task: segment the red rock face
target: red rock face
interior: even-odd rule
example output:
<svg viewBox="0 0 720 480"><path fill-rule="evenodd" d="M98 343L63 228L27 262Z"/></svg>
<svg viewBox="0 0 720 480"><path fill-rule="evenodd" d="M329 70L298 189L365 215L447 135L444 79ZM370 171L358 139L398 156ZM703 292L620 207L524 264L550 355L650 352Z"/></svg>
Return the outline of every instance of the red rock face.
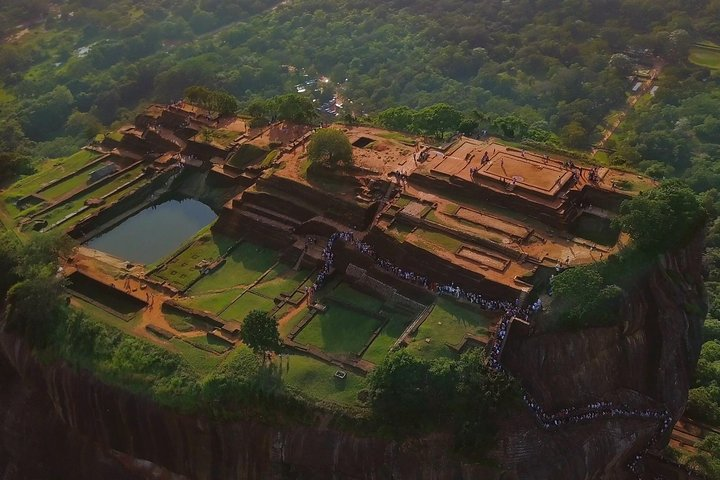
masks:
<svg viewBox="0 0 720 480"><path fill-rule="evenodd" d="M163 410L150 402L101 383L86 372L77 372L64 365L49 366L38 363L21 340L3 334L0 339L0 479L11 480L46 478L103 479L163 478L208 480L213 479L376 479L492 480L499 477L497 472L453 456L451 438L438 434L401 442L306 426L270 425L253 419L215 424L200 416L187 416ZM705 303L701 271L702 238L681 251L666 255L629 296L621 328L594 329L576 333L546 334L528 338L510 337L503 361L548 410L600 400L621 401L638 408L666 406L678 419L685 406L691 375L699 354ZM629 456L644 446L657 425L643 420L602 420L553 431L541 430L526 410L505 424L494 456L504 467L503 479L623 479L627 474L625 467Z"/></svg>
<svg viewBox="0 0 720 480"><path fill-rule="evenodd" d="M706 313L706 302L702 274L702 238L698 238L682 250L666 254L629 295L624 307L621 327L589 329L581 332L545 334L525 338L511 337L505 350L504 363L546 409L553 410L600 400L620 402L636 408L668 408L676 421L685 409L688 391L702 344L702 326ZM640 421L598 421L549 433L538 429L529 421L523 419L508 427L499 457L523 479L566 478L623 478L628 474L624 468L629 456L642 449L655 429L655 423Z"/></svg>

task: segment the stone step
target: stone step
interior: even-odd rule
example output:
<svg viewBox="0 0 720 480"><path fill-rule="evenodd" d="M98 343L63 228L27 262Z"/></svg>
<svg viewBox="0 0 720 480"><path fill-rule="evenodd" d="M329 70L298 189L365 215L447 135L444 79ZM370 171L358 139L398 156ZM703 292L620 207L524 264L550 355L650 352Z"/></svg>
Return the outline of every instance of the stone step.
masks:
<svg viewBox="0 0 720 480"><path fill-rule="evenodd" d="M293 218L273 210L250 203L243 203L242 208L252 212L256 214L261 215L282 223L295 227L299 226L302 222L299 221Z"/></svg>
<svg viewBox="0 0 720 480"><path fill-rule="evenodd" d="M248 220L255 223L272 230L276 230L279 232L288 233L292 233L293 227L282 222L274 220L265 216L259 215L247 210L241 210L238 215Z"/></svg>

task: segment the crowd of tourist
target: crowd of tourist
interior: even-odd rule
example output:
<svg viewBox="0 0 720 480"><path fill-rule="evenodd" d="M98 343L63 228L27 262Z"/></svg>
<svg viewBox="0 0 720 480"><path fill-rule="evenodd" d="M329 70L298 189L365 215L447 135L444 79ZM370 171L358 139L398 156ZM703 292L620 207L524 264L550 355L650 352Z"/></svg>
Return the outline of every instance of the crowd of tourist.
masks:
<svg viewBox="0 0 720 480"><path fill-rule="evenodd" d="M640 477L640 461L668 430L672 425L672 416L666 409L658 410L648 408L640 409L633 409L626 405L603 401L594 402L585 406L564 408L554 413L548 413L526 390L522 389L523 400L532 412L543 429L551 429L563 426L583 423L599 419L622 418L634 418L656 420L660 421L659 426L653 434L645 448L634 456L628 464L628 469ZM523 311L511 309L505 312L498 325L494 339L491 345L489 359L489 367L496 372L504 371L501 361L502 352L509 332L509 328L514 318L522 315ZM537 307L534 303L530 311Z"/></svg>
<svg viewBox="0 0 720 480"><path fill-rule="evenodd" d="M537 300L528 308L521 306L519 301L514 302L486 299L481 294L466 291L453 283L447 284L437 284L430 281L427 277L401 268L387 260L378 258L371 246L364 242L355 240L352 232L335 232L329 239L322 253L324 263L316 280L311 288L314 292L323 285L333 267L334 261L333 250L337 239L354 246L362 253L372 257L380 268L391 273L399 278L432 290L438 293L465 300L487 310L503 311L490 347L488 365L493 371L500 372L504 371L501 361L502 352L509 333L511 323L516 319L527 320L532 313L539 311L542 307L541 301ZM635 455L628 465L629 470L640 476L640 459L656 444L672 425L672 415L665 409L659 410L647 408L641 409L634 409L624 404L602 401L594 402L584 406L564 408L552 413L547 412L526 390L522 389L523 400L534 415L541 427L545 429L553 429L568 425L579 424L599 419L630 418L658 420L659 426L644 449Z"/></svg>

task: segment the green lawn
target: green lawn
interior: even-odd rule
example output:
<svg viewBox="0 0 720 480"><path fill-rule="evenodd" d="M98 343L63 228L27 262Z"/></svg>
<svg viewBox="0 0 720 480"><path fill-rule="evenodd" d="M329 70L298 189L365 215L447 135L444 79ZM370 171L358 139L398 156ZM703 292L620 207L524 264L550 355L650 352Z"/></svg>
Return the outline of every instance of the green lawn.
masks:
<svg viewBox="0 0 720 480"><path fill-rule="evenodd" d="M191 295L238 286L246 286L251 284L277 262L278 253L274 250L248 242L243 242L235 248L227 258L225 264L218 270L198 281L190 291ZM192 260L191 267L195 265L201 258L214 258L195 253L196 248L193 246L179 257L188 257ZM214 251L217 255L220 251ZM162 277L162 271L158 274Z"/></svg>
<svg viewBox="0 0 720 480"><path fill-rule="evenodd" d="M442 233L422 229L419 228L415 230L414 235L421 240L421 243L425 244L425 246L432 248L432 246L438 246L449 252L456 252L462 245L461 241Z"/></svg>
<svg viewBox="0 0 720 480"><path fill-rule="evenodd" d="M197 329L185 316L178 314L165 313L164 317L171 327L179 332L189 332Z"/></svg>
<svg viewBox="0 0 720 480"><path fill-rule="evenodd" d="M381 363L389 351L392 346L398 339L410 322L412 322L413 318L398 313L393 315L377 337L363 355L363 359L371 362L377 364Z"/></svg>
<svg viewBox="0 0 720 480"><path fill-rule="evenodd" d="M406 136L401 133L397 132L389 132L385 133L380 133L379 136L388 139L395 140L402 143L414 144L416 143L413 138Z"/></svg>
<svg viewBox="0 0 720 480"><path fill-rule="evenodd" d="M379 320L370 316L353 311L336 304L331 304L325 313L317 314L309 324L305 326L296 339L299 343L313 345L329 353L359 353L374 331L380 324Z"/></svg>
<svg viewBox="0 0 720 480"><path fill-rule="evenodd" d="M351 304L370 312L377 313L382 307L385 301L355 289L349 283L341 283L324 296L324 297Z"/></svg>
<svg viewBox="0 0 720 480"><path fill-rule="evenodd" d="M458 211L460 208L460 206L452 203L447 203L443 208L443 213L447 214L448 215L455 215Z"/></svg>
<svg viewBox="0 0 720 480"><path fill-rule="evenodd" d="M475 334L486 334L490 319L481 313L452 300L440 297L427 318L420 327L414 339L407 347L409 351L423 358L428 359L439 357L453 357L454 353L446 344L457 346L461 343L466 333Z"/></svg>
<svg viewBox="0 0 720 480"><path fill-rule="evenodd" d="M217 339L213 337L209 337L206 333L198 336L192 337L186 337L185 340L199 349L205 351L202 349L208 349L216 353L221 354L226 352L231 348L229 344L223 341Z"/></svg>
<svg viewBox="0 0 720 480"><path fill-rule="evenodd" d="M269 152L269 150L263 149L251 144L243 144L238 149L236 153L231 157L227 163L232 166L237 168L241 168L254 163L264 158Z"/></svg>
<svg viewBox="0 0 720 480"><path fill-rule="evenodd" d="M299 392L303 396L317 400L349 406L358 406L357 394L365 385L365 379L348 371L346 378L342 380L335 378L334 375L338 368L332 365L328 365L311 357L293 354L284 355L281 373L282 380L289 389ZM277 358L275 362L279 364Z"/></svg>
<svg viewBox="0 0 720 480"><path fill-rule="evenodd" d="M253 287L251 291L269 298L274 298L278 296L282 293L291 294L308 278L311 272L306 270L295 271L287 265L278 263L263 279L259 284Z"/></svg>
<svg viewBox="0 0 720 480"><path fill-rule="evenodd" d="M690 62L700 66L712 69L720 69L720 50L700 47L691 47L689 58Z"/></svg>
<svg viewBox="0 0 720 480"><path fill-rule="evenodd" d="M203 260L207 260L212 261L222 256L236 242L233 239L206 231L191 241L192 245L174 258L167 262L162 269L152 275L168 281L172 284L182 289L186 288L200 275L200 271L195 266ZM197 282L199 284L216 274L215 273ZM201 290L193 290L193 293L199 293L213 289Z"/></svg>
<svg viewBox="0 0 720 480"><path fill-rule="evenodd" d="M275 305L273 301L250 292L247 292L237 300L224 311L220 315L221 318L230 321L242 322L249 313L253 310L270 311Z"/></svg>
<svg viewBox="0 0 720 480"><path fill-rule="evenodd" d="M212 330L214 327L207 323L203 317L195 315L187 314L181 312L173 309L163 309L163 315L170 325L177 329L179 331L186 332L194 330L200 330L205 331ZM175 326L185 329L181 330Z"/></svg>
<svg viewBox="0 0 720 480"><path fill-rule="evenodd" d="M232 143L232 142L241 135L237 132L232 131L220 128L222 129L212 130L212 141L213 141L224 147L226 147Z"/></svg>
<svg viewBox="0 0 720 480"><path fill-rule="evenodd" d="M174 350L181 355L200 376L205 376L216 369L227 355L217 355L207 352L188 343L176 337L169 341Z"/></svg>
<svg viewBox="0 0 720 480"><path fill-rule="evenodd" d="M52 225L59 221L68 215L77 211L83 207L86 200L93 198L100 198L116 189L125 183L137 177L142 172L143 166L139 165L118 177L117 177L110 182L101 186L93 188L80 197L51 209L40 217L48 222L48 225ZM71 220L62 224L66 228L78 222L87 215L81 214ZM123 191L123 195L127 195L127 191ZM88 213L93 212L91 208Z"/></svg>
<svg viewBox="0 0 720 480"><path fill-rule="evenodd" d="M216 314L218 314L232 303L243 291L240 287L235 289L230 289L222 292L205 294L195 296L186 298L179 301L182 304L194 309L206 311Z"/></svg>
<svg viewBox="0 0 720 480"><path fill-rule="evenodd" d="M21 197L35 192L39 189L51 182L71 173L100 157L99 153L82 150L71 156L48 160L38 168L38 172L30 176L25 177L14 183L7 193L7 195Z"/></svg>
<svg viewBox="0 0 720 480"><path fill-rule="evenodd" d="M407 235L413 231L414 227L410 225L400 222L396 220L392 225L387 231L389 234L401 242L405 241Z"/></svg>
<svg viewBox="0 0 720 480"><path fill-rule="evenodd" d="M108 165L108 162L101 162L101 163L74 175L53 186L46 190L42 191L39 195L48 200L54 200L63 196L73 191L79 190L89 185L92 172L104 165Z"/></svg>
<svg viewBox="0 0 720 480"><path fill-rule="evenodd" d="M305 316L309 313L307 308L303 308L297 312L290 318L284 323L280 325L279 330L280 334L282 338L286 338L290 333L300 322ZM276 318L280 321L281 315L278 315Z"/></svg>

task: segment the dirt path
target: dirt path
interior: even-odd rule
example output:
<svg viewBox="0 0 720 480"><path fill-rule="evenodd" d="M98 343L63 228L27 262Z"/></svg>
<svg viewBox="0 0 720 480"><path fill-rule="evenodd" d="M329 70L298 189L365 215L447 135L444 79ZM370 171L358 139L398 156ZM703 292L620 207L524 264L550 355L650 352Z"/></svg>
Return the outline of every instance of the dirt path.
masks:
<svg viewBox="0 0 720 480"><path fill-rule="evenodd" d="M297 314L301 311L307 307L306 302L304 301L299 303L297 307L291 310L282 317L283 318L278 319L278 327L281 331L285 325Z"/></svg>
<svg viewBox="0 0 720 480"><path fill-rule="evenodd" d="M650 78L644 81L638 91L629 97L625 106L612 124L604 130L601 140L595 144L591 150L591 155L594 156L598 151L603 149L610 138L620 126L630 112L635 106L639 100L644 95L650 91L665 65L665 62L657 59L650 72Z"/></svg>

